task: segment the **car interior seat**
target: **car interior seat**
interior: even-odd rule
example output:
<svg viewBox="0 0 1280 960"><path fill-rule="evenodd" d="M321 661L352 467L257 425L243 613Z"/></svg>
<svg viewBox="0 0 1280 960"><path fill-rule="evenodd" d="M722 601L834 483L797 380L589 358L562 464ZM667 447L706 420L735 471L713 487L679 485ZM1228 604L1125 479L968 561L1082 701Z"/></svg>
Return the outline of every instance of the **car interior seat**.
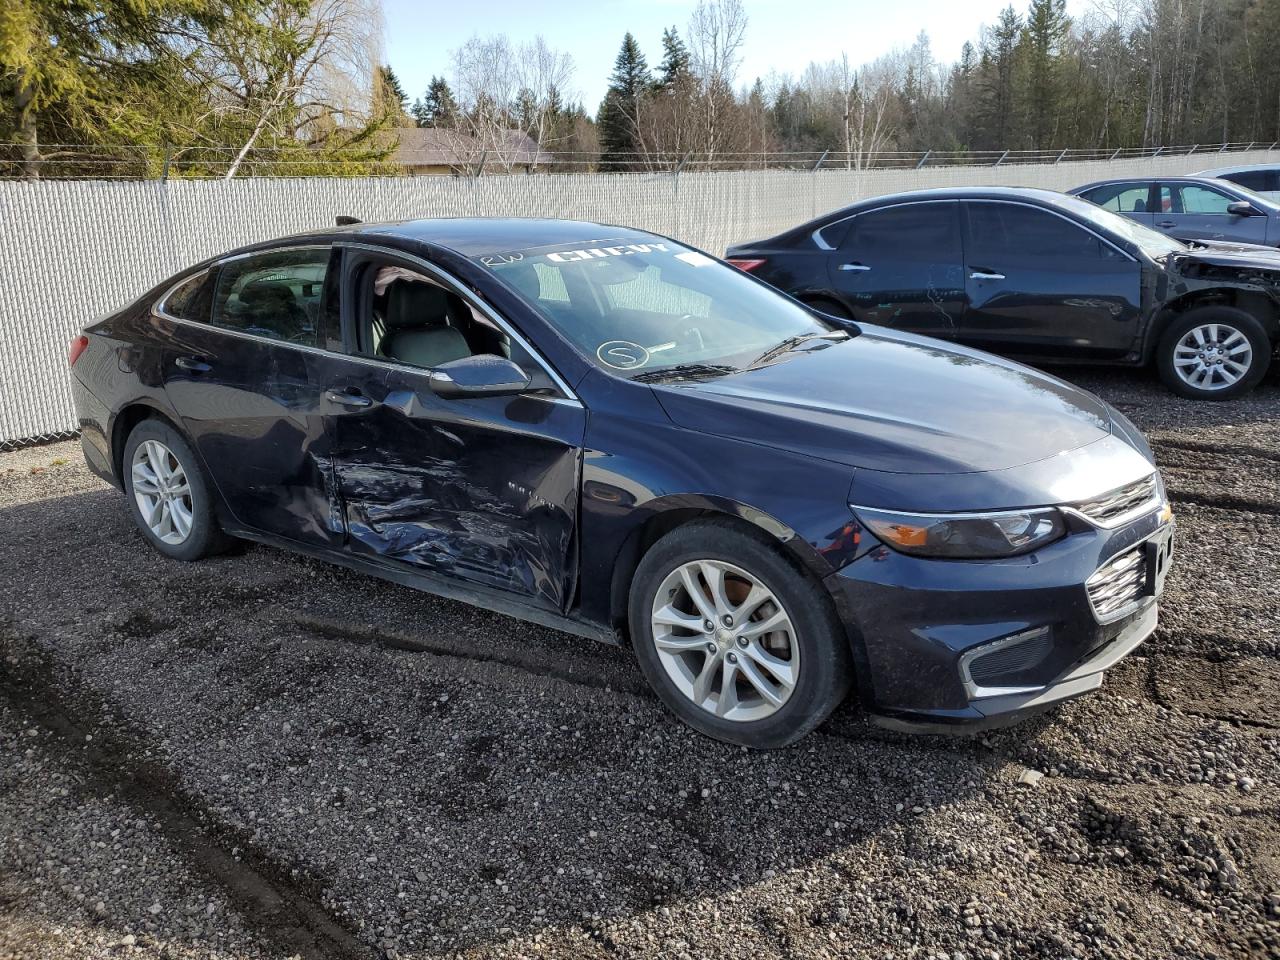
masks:
<svg viewBox="0 0 1280 960"><path fill-rule="evenodd" d="M422 367L432 367L471 355L472 351L462 333L449 323L449 292L431 284L398 279L387 288L385 324L386 331L377 349L382 355Z"/></svg>
<svg viewBox="0 0 1280 960"><path fill-rule="evenodd" d="M1147 210L1147 203L1145 199L1137 199L1134 203L1131 212L1136 213L1145 213Z"/></svg>
<svg viewBox="0 0 1280 960"><path fill-rule="evenodd" d="M243 310L242 317L245 327L278 332L285 339L295 339L304 332L308 318L289 285L281 282L268 281L248 282L239 292L238 299Z"/></svg>

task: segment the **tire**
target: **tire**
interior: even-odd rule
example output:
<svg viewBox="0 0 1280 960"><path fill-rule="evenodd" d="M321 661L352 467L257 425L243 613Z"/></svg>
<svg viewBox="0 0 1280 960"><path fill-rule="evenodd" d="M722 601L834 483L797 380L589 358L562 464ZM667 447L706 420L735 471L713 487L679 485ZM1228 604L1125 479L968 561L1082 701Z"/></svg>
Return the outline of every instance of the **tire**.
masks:
<svg viewBox="0 0 1280 960"><path fill-rule="evenodd" d="M191 446L172 426L160 420L146 419L135 426L126 441L122 463L122 473L128 508L139 529L152 547L165 556L184 561L193 561L224 551L232 541L222 531L214 514L212 497L207 479ZM144 513L144 501L154 503L160 512L154 524ZM161 471L169 471L160 484L154 483L156 460L161 462Z"/></svg>
<svg viewBox="0 0 1280 960"><path fill-rule="evenodd" d="M639 665L651 687L670 710L695 730L725 742L765 749L784 747L807 735L833 711L847 692L851 676L849 645L829 597L794 562L765 540L743 531L733 521L698 520L670 532L650 548L640 562L630 590L629 619L632 642ZM706 617L688 616L698 609L681 576L682 568L693 573L707 612L746 608L757 586L769 595L734 629L705 630ZM725 584L720 596L730 603L712 607L706 573ZM747 637L754 624L777 623L779 613L788 626ZM655 621L655 610L665 611L664 618L682 620L680 626ZM697 677L713 666L712 682L699 688ZM771 690L778 702L771 702L762 695L762 687ZM725 690L725 670L732 670L728 694Z"/></svg>
<svg viewBox="0 0 1280 960"><path fill-rule="evenodd" d="M822 298L805 301L806 305L815 310L842 320L850 320L854 319L849 309L834 300Z"/></svg>
<svg viewBox="0 0 1280 960"><path fill-rule="evenodd" d="M1223 400L1238 396L1251 390L1263 379L1271 360L1272 344L1262 324L1251 314L1230 306L1206 306L1191 310L1175 318L1160 338L1155 355L1159 376L1170 390L1182 396L1194 399ZM1190 366L1202 360L1201 347L1209 348L1202 358L1208 360L1208 365ZM1234 368L1244 358L1247 368L1240 373ZM1203 386L1194 381L1200 376L1207 377ZM1238 379L1227 382L1234 373ZM1216 330L1217 340L1211 339Z"/></svg>

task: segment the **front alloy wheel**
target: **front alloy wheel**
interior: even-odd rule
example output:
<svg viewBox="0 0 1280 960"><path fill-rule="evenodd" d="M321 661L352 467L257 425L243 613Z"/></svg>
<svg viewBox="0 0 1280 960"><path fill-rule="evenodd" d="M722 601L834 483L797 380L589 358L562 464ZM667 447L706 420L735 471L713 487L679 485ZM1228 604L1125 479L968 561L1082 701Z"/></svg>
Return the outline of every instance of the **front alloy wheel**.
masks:
<svg viewBox="0 0 1280 960"><path fill-rule="evenodd" d="M652 637L662 666L678 690L700 709L729 721L751 721L770 716L787 702L796 686L800 668L800 653L792 620L776 596L762 582L738 566L710 559L696 559L682 564L670 572L654 596L652 615Z"/></svg>
<svg viewBox="0 0 1280 960"><path fill-rule="evenodd" d="M1206 323L1193 327L1184 334L1175 347L1173 366L1179 378L1195 390L1218 391L1232 387L1248 374L1253 358L1252 346L1243 332L1226 323Z"/></svg>
<svg viewBox="0 0 1280 960"><path fill-rule="evenodd" d="M1175 393L1195 399L1221 400L1240 395L1253 388L1264 376L1271 357L1272 343L1258 319L1243 310L1224 304L1216 304L1193 309L1175 318L1163 333L1157 347L1156 360L1161 379Z"/></svg>
<svg viewBox="0 0 1280 960"><path fill-rule="evenodd" d="M644 676L669 710L694 729L723 741L759 748L784 747L805 735L829 715L846 693L851 677L848 637L826 589L777 543L745 522L725 517L699 519L679 526L654 543L641 558L632 581L629 600L629 622L632 647Z"/></svg>

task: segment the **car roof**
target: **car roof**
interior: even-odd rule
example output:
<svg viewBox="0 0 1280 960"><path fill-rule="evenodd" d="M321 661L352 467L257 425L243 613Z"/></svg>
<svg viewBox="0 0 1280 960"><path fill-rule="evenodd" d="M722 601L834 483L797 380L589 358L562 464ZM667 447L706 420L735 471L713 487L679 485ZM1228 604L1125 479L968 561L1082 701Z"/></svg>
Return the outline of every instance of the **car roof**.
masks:
<svg viewBox="0 0 1280 960"><path fill-rule="evenodd" d="M1213 183L1219 186L1231 189L1239 189L1241 185L1206 175L1184 175L1182 176L1140 176L1111 178L1092 182L1073 188L1068 192L1072 195L1076 195L1085 191L1104 186L1124 184L1185 183Z"/></svg>
<svg viewBox="0 0 1280 960"><path fill-rule="evenodd" d="M1280 163L1261 163L1219 167L1200 171L1198 176L1211 177L1226 174L1241 173L1259 171L1264 172L1269 171L1280 170Z"/></svg>
<svg viewBox="0 0 1280 960"><path fill-rule="evenodd" d="M984 186L967 186L962 187L932 188L871 197L823 215L781 235L786 236L810 232L818 225L826 225L875 208L904 203L938 200L1020 200L1068 210L1087 202L1077 197L1047 189L1024 187Z"/></svg>
<svg viewBox="0 0 1280 960"><path fill-rule="evenodd" d="M547 218L461 217L457 218L425 218L353 224L325 228L256 245L254 249L322 235L347 239L394 240L423 243L449 250L466 257L549 246L611 240L654 239L655 235L634 228L584 221Z"/></svg>

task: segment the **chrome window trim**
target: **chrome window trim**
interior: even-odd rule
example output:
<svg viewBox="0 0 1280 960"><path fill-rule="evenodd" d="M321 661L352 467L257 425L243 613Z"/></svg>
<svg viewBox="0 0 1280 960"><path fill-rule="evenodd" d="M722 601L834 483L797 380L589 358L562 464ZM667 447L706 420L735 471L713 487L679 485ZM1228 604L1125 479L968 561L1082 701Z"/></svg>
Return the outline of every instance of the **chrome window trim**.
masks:
<svg viewBox="0 0 1280 960"><path fill-rule="evenodd" d="M836 250L837 248L828 243L822 235L822 231L828 227L833 226L846 221L840 220L825 225L816 229L812 232L811 237L818 248L828 252ZM854 219L852 217L845 220Z"/></svg>
<svg viewBox="0 0 1280 960"><path fill-rule="evenodd" d="M392 254L411 260L448 279L447 274L420 258L393 249L364 244L336 244L310 244L250 252L223 258L200 271L189 274L172 284L151 306L152 315L170 322L203 330L211 331L254 342L311 353L332 358L339 358L381 368L390 367L409 372L431 375L432 369L398 362L390 358L375 358L267 337L205 322L177 317L163 310L163 305L176 289L195 277L206 275L215 267L247 257L298 249L328 249L339 246L359 248L374 252ZM539 364L565 396L551 397L532 393L525 395L529 398L579 407L583 407L581 400L549 366L537 351L489 308L482 304L483 312L498 324L500 328L520 343Z"/></svg>

